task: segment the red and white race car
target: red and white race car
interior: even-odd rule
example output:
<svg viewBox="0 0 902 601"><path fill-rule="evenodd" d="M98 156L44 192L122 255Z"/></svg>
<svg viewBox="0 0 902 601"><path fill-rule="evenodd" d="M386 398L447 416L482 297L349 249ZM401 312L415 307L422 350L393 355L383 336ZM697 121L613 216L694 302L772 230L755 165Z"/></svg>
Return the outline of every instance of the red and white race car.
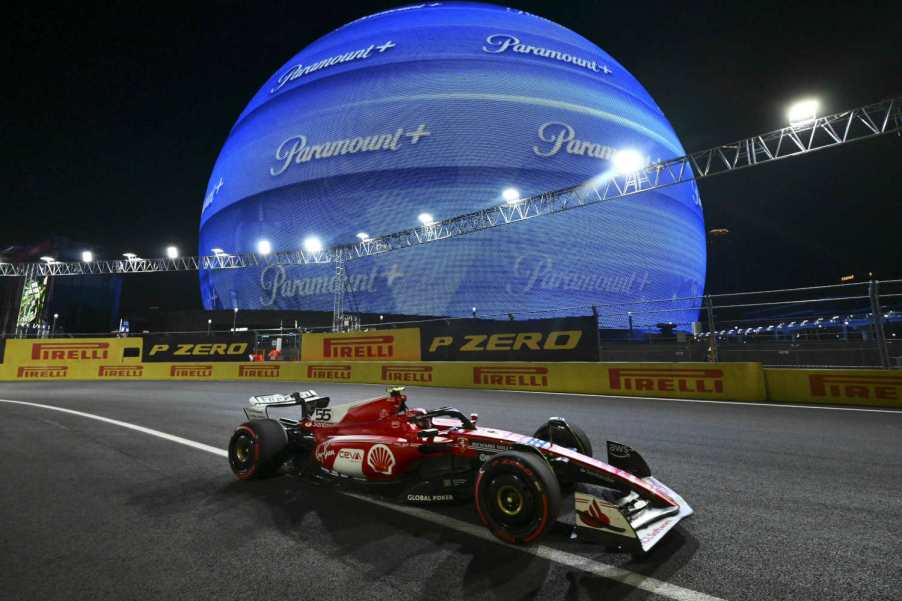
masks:
<svg viewBox="0 0 902 601"><path fill-rule="evenodd" d="M321 481L360 485L410 504L430 504L473 500L480 521L500 539L513 544L529 544L539 539L557 520L564 495L574 501L576 534L634 553L648 552L675 525L694 511L678 494L654 478L642 456L626 445L607 441L607 462L592 458L592 444L581 429L561 418L551 418L531 436L477 425L478 416L447 407L431 410L408 408L402 389L393 389L384 397L334 406L313 391L252 397L245 411L248 421L237 427L229 442L228 455L232 471L242 480L271 475L282 469ZM287 407L294 417L274 415Z"/></svg>

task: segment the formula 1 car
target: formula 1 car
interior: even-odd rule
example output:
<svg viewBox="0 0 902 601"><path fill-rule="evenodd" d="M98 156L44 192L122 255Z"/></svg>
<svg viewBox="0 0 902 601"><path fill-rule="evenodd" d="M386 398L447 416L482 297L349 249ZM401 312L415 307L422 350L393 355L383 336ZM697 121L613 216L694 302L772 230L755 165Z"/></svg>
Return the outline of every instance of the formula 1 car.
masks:
<svg viewBox="0 0 902 601"><path fill-rule="evenodd" d="M607 441L607 463L593 458L591 441L578 426L553 416L532 437L477 425L478 414L466 415L450 406L432 410L408 408L403 389L395 388L383 397L330 407L328 398L310 391L252 397L245 413L249 421L236 428L227 449L232 470L241 481L271 475L282 469L326 483L357 485L404 502L423 505L473 500L480 521L498 538L513 545L535 543L558 519L563 493L574 499L575 535L637 554L646 553L681 520L694 512L678 494L651 476L647 463L636 451L623 444ZM299 407L301 418L293 417L272 417L273 409Z"/></svg>

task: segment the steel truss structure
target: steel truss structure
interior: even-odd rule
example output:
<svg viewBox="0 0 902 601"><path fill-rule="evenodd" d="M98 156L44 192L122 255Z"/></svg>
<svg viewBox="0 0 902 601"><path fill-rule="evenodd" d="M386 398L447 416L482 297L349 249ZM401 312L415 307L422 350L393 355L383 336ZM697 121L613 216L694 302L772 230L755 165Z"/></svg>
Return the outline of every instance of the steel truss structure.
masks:
<svg viewBox="0 0 902 601"><path fill-rule="evenodd" d="M650 165L626 174L609 173L575 186L498 205L375 238L368 238L353 244L335 246L313 253L301 250L281 251L266 255L252 253L148 259L103 260L81 262L0 263L0 276L57 276L144 273L232 269L272 265L296 265L338 263L341 279L345 262L439 241L533 218L623 198L650 191L764 164L891 133L902 132L902 95L873 104L821 117L741 140Z"/></svg>

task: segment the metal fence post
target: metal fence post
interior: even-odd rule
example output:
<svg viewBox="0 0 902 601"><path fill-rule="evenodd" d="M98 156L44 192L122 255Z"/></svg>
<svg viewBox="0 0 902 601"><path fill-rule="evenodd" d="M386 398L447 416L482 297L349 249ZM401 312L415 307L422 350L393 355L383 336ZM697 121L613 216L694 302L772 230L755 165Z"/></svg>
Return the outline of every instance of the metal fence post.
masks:
<svg viewBox="0 0 902 601"><path fill-rule="evenodd" d="M889 356L885 334L882 311L879 299L879 282L872 280L869 283L869 294L872 318L872 324L879 353L881 366L884 368L890 368Z"/></svg>
<svg viewBox="0 0 902 601"><path fill-rule="evenodd" d="M719 361L719 356L717 344L716 324L715 323L713 302L712 301L710 295L705 295L704 299L707 315L709 338L709 349L708 360L714 362Z"/></svg>
<svg viewBox="0 0 902 601"><path fill-rule="evenodd" d="M595 325L594 327L595 331L596 346L597 356L597 360L600 361L601 357L601 342L599 326L599 319L598 310L596 304L591 307Z"/></svg>

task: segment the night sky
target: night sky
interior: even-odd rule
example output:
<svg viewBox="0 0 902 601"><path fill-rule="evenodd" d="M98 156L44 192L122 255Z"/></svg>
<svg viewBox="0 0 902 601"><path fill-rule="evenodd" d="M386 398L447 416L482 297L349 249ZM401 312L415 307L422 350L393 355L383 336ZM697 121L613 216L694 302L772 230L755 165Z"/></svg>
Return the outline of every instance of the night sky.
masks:
<svg viewBox="0 0 902 601"><path fill-rule="evenodd" d="M241 110L267 77L304 46L350 20L403 2L292 2L142 3L76 3L60 9L43 2L6 10L7 44L4 94L2 184L4 208L0 229L0 245L32 243L58 234L89 245L99 257L117 258L125 250L157 257L170 242L194 254L205 187L220 147ZM506 4L544 16L576 31L613 55L644 84L668 117L687 150L694 151L783 126L785 105L801 96L818 95L828 113L902 94L902 2L799 3L529 2L513 0ZM710 256L708 291L745 290L837 282L844 273L902 278L899 175L902 170L902 137L890 136L701 182L707 227L730 228L730 238ZM190 305L197 302L196 276L179 276L138 286L163 299L175 292Z"/></svg>

